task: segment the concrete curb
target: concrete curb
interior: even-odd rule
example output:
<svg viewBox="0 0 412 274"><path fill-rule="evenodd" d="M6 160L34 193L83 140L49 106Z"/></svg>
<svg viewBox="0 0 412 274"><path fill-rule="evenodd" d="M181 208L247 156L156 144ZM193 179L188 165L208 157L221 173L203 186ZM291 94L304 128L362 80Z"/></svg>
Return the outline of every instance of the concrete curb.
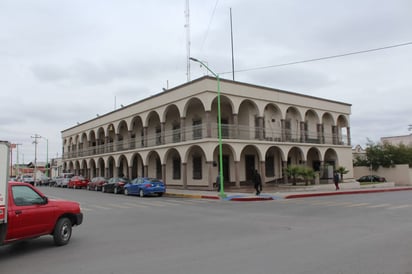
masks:
<svg viewBox="0 0 412 274"><path fill-rule="evenodd" d="M165 193L164 196L171 197L189 198L200 199L221 199L218 196L208 195L189 194L177 193Z"/></svg>
<svg viewBox="0 0 412 274"><path fill-rule="evenodd" d="M346 191L327 192L313 193L309 193L293 194L284 196L284 199L305 198L308 197L329 196L338 195L362 194L370 193L385 192L404 191L408 190L412 190L412 188L411 187L407 187L405 188L401 188L381 189L377 189L357 190L353 190L349 191L345 190Z"/></svg>

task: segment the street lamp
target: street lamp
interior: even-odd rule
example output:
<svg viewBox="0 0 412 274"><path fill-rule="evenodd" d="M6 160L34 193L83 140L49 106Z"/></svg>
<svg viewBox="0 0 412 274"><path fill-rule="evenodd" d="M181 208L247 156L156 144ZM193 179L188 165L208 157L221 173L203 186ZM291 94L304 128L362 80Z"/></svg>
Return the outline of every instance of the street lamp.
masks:
<svg viewBox="0 0 412 274"><path fill-rule="evenodd" d="M219 150L219 170L220 190L219 195L221 198L225 198L226 196L224 192L223 175L223 162L222 157L223 159L222 146L222 137L221 116L221 112L220 91L220 80L219 75L214 72L203 62L195 58L191 57L189 59L195 62L199 63L203 66L216 77L217 83L217 88L218 110L218 128Z"/></svg>
<svg viewBox="0 0 412 274"><path fill-rule="evenodd" d="M48 139L44 137L41 137L41 138L46 140L46 176L49 177L49 170L48 163L49 165L48 160Z"/></svg>

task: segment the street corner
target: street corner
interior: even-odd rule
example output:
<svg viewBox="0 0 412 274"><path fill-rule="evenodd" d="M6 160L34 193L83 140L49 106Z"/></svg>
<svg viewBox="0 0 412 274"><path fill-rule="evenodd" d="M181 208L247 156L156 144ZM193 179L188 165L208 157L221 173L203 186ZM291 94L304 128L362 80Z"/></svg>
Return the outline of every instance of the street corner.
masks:
<svg viewBox="0 0 412 274"><path fill-rule="evenodd" d="M231 201L241 201L245 202L252 201L262 201L275 200L280 199L280 197L267 194L262 194L260 195L232 195L225 198L224 200Z"/></svg>

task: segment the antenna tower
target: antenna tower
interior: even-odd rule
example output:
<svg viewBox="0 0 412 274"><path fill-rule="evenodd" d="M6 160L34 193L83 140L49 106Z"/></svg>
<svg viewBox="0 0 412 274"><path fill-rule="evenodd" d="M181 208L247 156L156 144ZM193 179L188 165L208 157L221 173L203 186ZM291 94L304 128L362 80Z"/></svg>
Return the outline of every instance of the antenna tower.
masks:
<svg viewBox="0 0 412 274"><path fill-rule="evenodd" d="M186 7L185 14L186 22L185 26L186 30L186 38L187 46L186 44L187 56L187 79L188 83L191 79L190 72L190 48L191 44L190 39L190 19L189 4L189 0L186 0Z"/></svg>

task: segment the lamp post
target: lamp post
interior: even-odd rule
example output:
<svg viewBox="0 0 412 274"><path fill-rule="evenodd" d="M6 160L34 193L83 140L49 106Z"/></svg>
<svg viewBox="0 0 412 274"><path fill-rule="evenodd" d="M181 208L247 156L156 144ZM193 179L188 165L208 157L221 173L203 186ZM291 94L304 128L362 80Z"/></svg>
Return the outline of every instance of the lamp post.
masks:
<svg viewBox="0 0 412 274"><path fill-rule="evenodd" d="M49 177L49 170L48 163L49 165L48 160L48 139L44 137L40 137L46 140L46 176Z"/></svg>
<svg viewBox="0 0 412 274"><path fill-rule="evenodd" d="M223 167L222 138L221 116L221 112L220 91L220 80L219 75L214 72L205 64L201 61L195 58L191 57L189 59L195 62L199 63L203 66L216 77L217 83L217 89L218 111L218 129L219 151L219 170L218 175L219 173L220 186L220 190L219 195L221 198L225 198L226 196L224 192L223 175Z"/></svg>

